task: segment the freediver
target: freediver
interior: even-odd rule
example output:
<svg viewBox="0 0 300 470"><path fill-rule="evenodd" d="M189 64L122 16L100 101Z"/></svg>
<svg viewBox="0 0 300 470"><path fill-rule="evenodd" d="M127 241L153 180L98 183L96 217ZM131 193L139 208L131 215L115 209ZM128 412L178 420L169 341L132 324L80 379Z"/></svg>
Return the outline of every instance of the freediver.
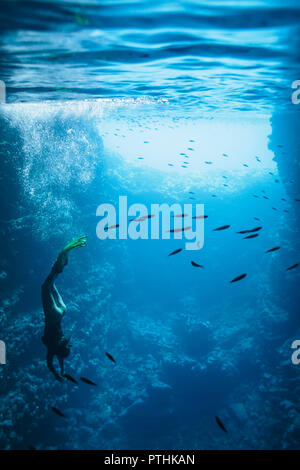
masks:
<svg viewBox="0 0 300 470"><path fill-rule="evenodd" d="M66 307L54 283L57 277L68 263L69 252L74 249L86 246L87 236L82 236L73 240L65 246L59 254L57 259L52 268L50 273L42 285L42 301L45 318L45 326L44 333L42 340L47 349L47 366L58 381L64 381L64 359L69 356L71 347L70 342L70 338L65 337L63 333L61 323L65 313ZM58 358L61 374L57 372L53 365L54 355Z"/></svg>

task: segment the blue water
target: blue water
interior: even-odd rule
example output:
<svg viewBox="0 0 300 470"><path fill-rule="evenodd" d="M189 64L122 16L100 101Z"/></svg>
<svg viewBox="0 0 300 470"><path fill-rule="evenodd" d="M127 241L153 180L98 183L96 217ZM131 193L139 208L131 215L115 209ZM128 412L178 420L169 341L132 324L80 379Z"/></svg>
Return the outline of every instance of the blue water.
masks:
<svg viewBox="0 0 300 470"><path fill-rule="evenodd" d="M299 109L291 100L293 81L299 79L300 8L297 1L186 1L58 1L2 1L0 8L0 79L6 83L6 104L0 104L1 200L1 265L0 269L1 297L0 339L6 343L7 363L0 366L0 449L139 449L298 449L300 436L299 391L299 367L291 362L293 340L300 339L299 312L299 269L285 270L299 261ZM128 204L143 203L151 211L151 204L204 204L207 217L204 222L204 245L201 251L183 251L169 258L168 254L184 245L184 240L101 240L96 236L97 206L107 202L118 209L119 196L127 196ZM78 380L82 375L97 383L97 387L57 382L46 368L40 288L61 248L74 237L83 234L88 236L87 247L70 255L70 262L56 284L68 308L62 325L67 336L71 334L72 352L66 363L66 371ZM257 238L247 239L237 231L263 226ZM50 410L54 405L68 416L64 420ZM225 434L217 425L215 415L221 419L229 432ZM229 281L245 272L247 277L233 284ZM104 352L112 354L117 364L110 362ZM231 225L224 231L213 230L224 225ZM265 253L277 245L279 251ZM190 261L204 265L196 269Z"/></svg>

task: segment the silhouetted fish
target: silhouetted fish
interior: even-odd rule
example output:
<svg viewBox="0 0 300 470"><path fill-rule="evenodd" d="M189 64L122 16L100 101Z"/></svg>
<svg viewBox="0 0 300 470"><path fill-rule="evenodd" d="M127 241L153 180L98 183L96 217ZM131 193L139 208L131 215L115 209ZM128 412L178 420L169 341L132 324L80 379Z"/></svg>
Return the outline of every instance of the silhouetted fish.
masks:
<svg viewBox="0 0 300 470"><path fill-rule="evenodd" d="M109 353L107 352L105 353L108 358L113 362L116 363L116 361L112 355Z"/></svg>
<svg viewBox="0 0 300 470"><path fill-rule="evenodd" d="M97 386L97 384L90 380L84 377L80 377L80 380L88 384L93 386Z"/></svg>
<svg viewBox="0 0 300 470"><path fill-rule="evenodd" d="M192 191L189 191L189 194L196 194Z"/></svg>
<svg viewBox="0 0 300 470"><path fill-rule="evenodd" d="M176 254L182 251L182 248L178 249L170 253L168 256L171 256Z"/></svg>
<svg viewBox="0 0 300 470"><path fill-rule="evenodd" d="M254 217L254 220L260 221L260 219L258 217Z"/></svg>
<svg viewBox="0 0 300 470"><path fill-rule="evenodd" d="M254 229L250 229L237 232L239 234L244 234L256 232L262 229L262 226L258 226L260 227L255 227Z"/></svg>
<svg viewBox="0 0 300 470"><path fill-rule="evenodd" d="M118 228L119 226L119 224L115 224L117 225L114 225L107 227L104 228L104 231L107 231L111 229Z"/></svg>
<svg viewBox="0 0 300 470"><path fill-rule="evenodd" d="M291 266L286 269L288 271L294 269L299 266L299 263L297 263Z"/></svg>
<svg viewBox="0 0 300 470"><path fill-rule="evenodd" d="M276 251L280 249L280 246L276 246L276 247L270 249L265 252L266 253L272 252Z"/></svg>
<svg viewBox="0 0 300 470"><path fill-rule="evenodd" d="M55 407L53 407L51 408L54 413L63 418L66 418L66 415L57 408Z"/></svg>
<svg viewBox="0 0 300 470"><path fill-rule="evenodd" d="M175 229L168 230L167 232L173 233L182 231L191 229L193 227L189 226L187 227L186 227Z"/></svg>
<svg viewBox="0 0 300 470"><path fill-rule="evenodd" d="M253 234L252 234L245 237L242 239L250 239L258 237L260 235L257 233Z"/></svg>
<svg viewBox="0 0 300 470"><path fill-rule="evenodd" d="M240 280L241 280L247 276L247 274L245 273L243 274L242 274L236 277L229 282L232 283L239 281Z"/></svg>
<svg viewBox="0 0 300 470"><path fill-rule="evenodd" d="M197 263L193 261L191 261L191 264L195 267L199 267L203 268L204 266Z"/></svg>
<svg viewBox="0 0 300 470"><path fill-rule="evenodd" d="M215 417L215 418L218 425L226 434L227 432L227 430L222 422L218 416Z"/></svg>
<svg viewBox="0 0 300 470"><path fill-rule="evenodd" d="M143 216L136 218L130 220L130 222L140 222L154 217L154 214L150 215L152 214L144 216Z"/></svg>
<svg viewBox="0 0 300 470"><path fill-rule="evenodd" d="M187 216L189 214L180 214L176 215L172 215L173 218L182 218Z"/></svg>
<svg viewBox="0 0 300 470"><path fill-rule="evenodd" d="M79 384L78 383L70 374L64 374L64 377L71 382L75 384Z"/></svg>
<svg viewBox="0 0 300 470"><path fill-rule="evenodd" d="M204 219L208 217L208 215L202 215L198 216L193 216L192 219Z"/></svg>
<svg viewBox="0 0 300 470"><path fill-rule="evenodd" d="M226 225L219 227L213 230L215 231L219 231L227 229L231 226L229 225Z"/></svg>

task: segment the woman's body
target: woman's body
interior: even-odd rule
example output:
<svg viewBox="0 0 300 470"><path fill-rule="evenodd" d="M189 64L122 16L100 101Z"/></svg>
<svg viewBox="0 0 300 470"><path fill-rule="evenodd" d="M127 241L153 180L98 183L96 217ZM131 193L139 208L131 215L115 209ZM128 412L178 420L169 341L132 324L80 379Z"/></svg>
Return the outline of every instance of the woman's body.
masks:
<svg viewBox="0 0 300 470"><path fill-rule="evenodd" d="M64 374L64 359L69 355L70 351L69 339L64 336L61 325L62 319L66 311L66 307L54 283L58 275L61 273L68 262L68 256L70 251L76 248L82 247L86 245L87 237L79 237L68 244L63 248L54 264L50 273L42 286L42 302L45 315L45 328L42 340L47 348L47 365L49 369L54 375L56 379L61 381ZM53 365L53 360L56 355L60 365L61 375L57 373Z"/></svg>

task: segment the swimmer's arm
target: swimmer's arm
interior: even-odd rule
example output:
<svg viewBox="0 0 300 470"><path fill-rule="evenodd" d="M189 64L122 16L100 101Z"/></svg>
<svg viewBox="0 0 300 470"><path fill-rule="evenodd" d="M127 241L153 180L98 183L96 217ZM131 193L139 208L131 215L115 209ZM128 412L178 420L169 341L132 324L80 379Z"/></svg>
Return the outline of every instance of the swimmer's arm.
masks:
<svg viewBox="0 0 300 470"><path fill-rule="evenodd" d="M48 351L47 356L47 365L49 369L53 374L58 381L62 381L63 380L61 376L58 374L53 365L54 354Z"/></svg>
<svg viewBox="0 0 300 470"><path fill-rule="evenodd" d="M87 236L82 236L73 240L65 246L59 254L57 260L55 264L58 269L58 272L61 272L65 266L68 262L68 256L70 251L74 249L86 246L87 238Z"/></svg>

